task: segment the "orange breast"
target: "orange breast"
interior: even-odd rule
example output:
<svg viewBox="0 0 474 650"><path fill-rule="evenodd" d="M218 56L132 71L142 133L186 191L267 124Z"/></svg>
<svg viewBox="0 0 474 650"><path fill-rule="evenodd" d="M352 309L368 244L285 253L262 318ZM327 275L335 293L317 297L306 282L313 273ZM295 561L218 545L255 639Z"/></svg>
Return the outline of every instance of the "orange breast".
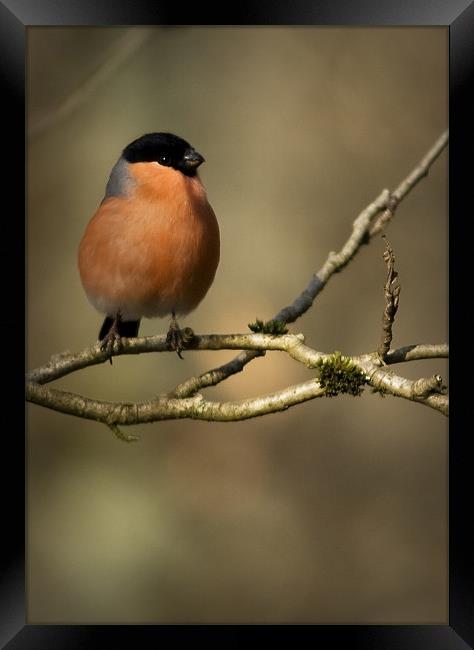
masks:
<svg viewBox="0 0 474 650"><path fill-rule="evenodd" d="M198 177L189 178L172 169L152 163L137 163L129 167L136 181L134 195L126 198L113 197L105 200L89 223L79 248L79 268L82 282L89 300L101 312L112 315L120 311L124 320L167 315L173 310L178 314L187 314L201 302L213 281L219 260L219 229L215 215L207 200L205 191Z"/></svg>

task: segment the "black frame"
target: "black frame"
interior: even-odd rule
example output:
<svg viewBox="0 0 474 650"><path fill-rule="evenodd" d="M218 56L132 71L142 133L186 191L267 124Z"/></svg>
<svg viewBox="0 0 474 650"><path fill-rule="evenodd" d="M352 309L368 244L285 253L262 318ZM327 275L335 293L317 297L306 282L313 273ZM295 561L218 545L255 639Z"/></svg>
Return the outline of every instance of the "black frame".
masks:
<svg viewBox="0 0 474 650"><path fill-rule="evenodd" d="M462 650L474 645L473 535L472 512L467 499L470 492L470 441L468 417L470 381L460 381L461 360L456 347L470 343L468 318L457 318L454 309L459 309L459 297L467 303L471 294L461 289L463 278L469 283L469 275L461 267L468 258L469 240L458 232L471 218L472 204L468 195L473 155L469 148L470 120L474 112L468 93L474 67L474 4L469 0L411 0L409 4L377 0L328 0L324 1L294 0L290 3L262 0L252 7L245 2L230 8L227 16L213 15L201 2L183 13L187 24L278 25L440 25L449 27L450 43L450 227L451 357L450 390L455 404L449 435L450 512L449 555L450 571L449 625L365 625L251 626L85 626L25 625L25 460L24 415L24 351L14 341L12 334L21 332L25 318L20 279L24 270L25 254L24 203L25 191L25 33L28 26L184 24L178 8L157 0L48 0L0 0L0 22L2 50L0 65L5 129L1 133L1 159L6 165L7 181L2 184L4 198L11 195L15 202L1 215L8 225L2 232L3 292L6 309L1 315L2 349L8 394L0 411L2 418L2 456L8 464L2 502L4 517L0 605L1 617L0 640L9 649L116 647L122 643L136 647L153 647L160 642L215 640L240 641L247 630L258 641L270 641L275 631L282 642L303 634L311 641L334 645L345 643L364 650L379 649Z"/></svg>

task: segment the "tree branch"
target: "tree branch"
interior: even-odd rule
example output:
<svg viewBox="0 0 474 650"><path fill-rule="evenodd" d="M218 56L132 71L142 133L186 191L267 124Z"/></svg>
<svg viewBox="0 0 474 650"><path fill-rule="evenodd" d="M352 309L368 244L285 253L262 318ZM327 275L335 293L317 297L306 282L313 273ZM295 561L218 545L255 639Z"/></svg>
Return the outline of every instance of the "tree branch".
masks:
<svg viewBox="0 0 474 650"><path fill-rule="evenodd" d="M362 363L368 370L369 384L379 392L421 403L438 411L445 415L449 415L449 399L445 392L445 387L443 383L442 378L438 375L428 378L423 378L416 380L410 380L396 375L386 370L374 367L375 364ZM372 371L369 367L372 365Z"/></svg>
<svg viewBox="0 0 474 650"><path fill-rule="evenodd" d="M136 403L120 403L95 400L65 391L49 388L33 381L27 382L26 393L27 400L60 412L102 422L110 427L120 437L130 440L134 438L122 435L118 426L146 423L163 420L186 418L213 421L238 421L284 410L302 402L324 396L325 392L317 379L313 378L308 381L263 396L237 401L221 402L205 400L200 394L185 398L163 395L146 402ZM352 361L366 374L366 382L375 388L389 394L425 404L447 415L448 411L448 397L442 394L444 387L440 377L410 381L379 368L381 361L376 352L362 357L353 357ZM257 346L268 345L268 349L285 350L294 358L312 367L320 360L329 357L304 346L299 336L285 337L286 341L272 340L259 340L260 335L251 335L258 339L246 343ZM211 349L217 349L217 338L227 339L227 346L236 345L240 336L232 337L198 337ZM148 339L135 339L140 342Z"/></svg>
<svg viewBox="0 0 474 650"><path fill-rule="evenodd" d="M121 424L137 424L167 419L185 418L223 421L247 419L286 409L301 402L324 396L325 392L316 378L260 397L230 402L218 402L205 400L201 395L188 397L173 392L143 403L118 403L94 400L65 391L47 388L42 385L78 370L105 361L109 358L98 344L77 354L67 354L54 356L48 364L29 373L26 389L26 397L28 401L65 413L105 423L120 437L127 440L134 438L121 433L116 427ZM259 352L268 350L286 352L290 357L311 369L317 368L321 361L327 360L330 356L305 345L303 334L276 336L265 334L234 334L230 335L195 335L191 345L194 350L244 349ZM432 379L411 381L394 375L380 368L383 363L377 351L369 354L351 357L351 361L366 375L366 383L385 393L423 403L443 413L448 414L448 401L445 395L433 395L442 386L437 379L433 384ZM385 363L399 363L403 361L446 357L448 353L447 345L414 345L394 350L386 356ZM120 354L137 354L168 351L164 335L123 340L123 346Z"/></svg>
<svg viewBox="0 0 474 650"><path fill-rule="evenodd" d="M393 217L398 206L401 201L415 186L421 180L428 175L431 166L448 144L449 136L448 131L445 131L439 138L410 174L404 179L390 196L386 209L375 223L370 231L370 238L382 231L385 226Z"/></svg>
<svg viewBox="0 0 474 650"><path fill-rule="evenodd" d="M315 350L305 345L303 334L290 334L279 336L246 333L220 335L216 334L204 335L195 335L187 350L246 350L259 352L272 351L286 351L290 357L310 368L316 367L319 361L327 357L325 353ZM99 343L78 353L65 352L59 355L53 355L48 363L31 371L26 377L27 382L43 384L56 380L81 369L108 361L109 355L103 351ZM389 352L385 360L387 364L401 363L406 361L449 357L448 344L413 344ZM164 334L155 336L123 339L120 352L114 352L116 356L158 352L169 352ZM365 359L365 355L353 359Z"/></svg>
<svg viewBox="0 0 474 650"><path fill-rule="evenodd" d="M449 358L449 349L448 344L415 344L413 345L405 346L388 352L385 358L385 362L388 364L393 364L408 361L425 359L444 358Z"/></svg>
<svg viewBox="0 0 474 650"><path fill-rule="evenodd" d="M246 334L208 335L193 335L193 339L187 345L186 350L250 350L258 352L269 350L286 351L296 360L306 364L310 367L314 367L323 354L304 345L304 336L300 334L291 334L279 336L257 333L259 334L244 333ZM53 355L47 364L31 371L26 377L27 381L42 384L58 379L78 370L94 365L108 361L110 353L102 349L100 343L75 354L68 352L57 355ZM170 352L164 335L146 337L122 339L120 350L115 350L112 354L116 356L154 352Z"/></svg>
<svg viewBox="0 0 474 650"><path fill-rule="evenodd" d="M238 421L284 410L292 406L308 400L324 396L324 391L315 378L306 382L288 387L280 391L257 397L238 401L221 402L205 400L201 394L186 398L171 398L166 395L142 403L109 402L90 399L77 394L50 388L34 383L27 384L27 400L60 412L102 422L110 426L141 424L163 420L188 418L211 421Z"/></svg>

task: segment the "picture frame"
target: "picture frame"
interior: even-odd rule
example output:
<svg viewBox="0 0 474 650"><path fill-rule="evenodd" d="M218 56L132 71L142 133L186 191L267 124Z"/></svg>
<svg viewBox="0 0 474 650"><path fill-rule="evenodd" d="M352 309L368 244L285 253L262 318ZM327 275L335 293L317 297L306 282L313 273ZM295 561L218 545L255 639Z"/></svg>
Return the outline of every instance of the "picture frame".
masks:
<svg viewBox="0 0 474 650"><path fill-rule="evenodd" d="M468 498L470 483L470 437L467 423L468 385L460 380L461 363L454 346L469 340L461 330L469 324L456 317L451 318L450 335L454 356L451 361L450 383L454 401L450 423L449 448L450 506L449 561L449 625L336 625L260 626L219 626L211 630L206 626L101 626L27 625L26 620L25 595L25 448L24 353L17 340L26 317L20 281L22 269L14 273L15 282L7 283L7 305L16 305L1 319L5 340L14 336L16 345L5 344L6 365L9 369L3 410L4 454L9 469L4 496L4 568L1 587L2 644L8 649L43 648L115 647L117 641L135 647L146 647L159 642L193 639L193 644L202 640L243 639L248 632L257 640L269 641L275 632L281 642L292 642L303 634L313 642L327 644L348 644L355 648L463 649L474 645L472 570L473 538ZM202 8L186 13L186 24L279 25L445 25L449 27L450 57L450 158L449 174L450 194L450 296L460 302L462 291L454 283L454 278L466 278L460 266L469 258L461 250L468 242L458 232L470 206L468 196L467 134L469 130L468 80L473 68L472 39L474 32L474 4L465 1L441 3L416 0L407 6L383 1L352 4L348 2L295 2L285 8L279 3L261 2L258 7L231 7L226 18L206 13ZM13 234L8 240L5 278L13 276L11 270L25 263L25 238L24 203L17 198L25 195L25 37L28 27L40 25L177 25L182 18L176 8L164 3L133 2L63 1L60 7L52 0L0 0L0 24L5 52L1 62L6 114L7 187L13 186L16 203L9 210Z"/></svg>

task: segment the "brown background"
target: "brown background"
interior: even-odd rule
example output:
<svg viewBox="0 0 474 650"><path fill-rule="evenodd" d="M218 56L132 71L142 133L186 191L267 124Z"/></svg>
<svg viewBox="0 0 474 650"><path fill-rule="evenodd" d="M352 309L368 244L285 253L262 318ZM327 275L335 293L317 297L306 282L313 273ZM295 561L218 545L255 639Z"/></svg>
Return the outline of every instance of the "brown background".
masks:
<svg viewBox="0 0 474 650"><path fill-rule="evenodd" d="M66 416L35 406L28 407L28 622L328 622L447 623L447 419L423 406L367 392L360 398L343 397L310 402L283 413L241 423L220 424L179 421L135 427L142 440L132 446L119 442L103 425ZM82 232L102 197L110 169L126 143L148 131L167 130L187 138L207 159L200 173L221 226L222 257L214 285L199 309L182 322L200 333L243 332L256 316L266 319L295 298L333 249L338 250L348 237L353 219L384 187L395 188L447 125L447 31L443 28L167 28L145 29L143 45L108 72L103 62L113 61L126 28L29 29L29 127L37 131L28 142L28 367L36 367L63 349L77 351L95 342L101 319L84 297L76 266L76 251ZM447 156L444 152L428 176L403 203L388 230L402 284L401 303L394 332L394 345L447 340ZM385 272L382 241L374 240L341 275L334 276L311 310L291 328L319 350L354 354L373 350L379 342ZM98 398L144 400L173 388L181 380L232 358L232 352L187 352L182 362L173 354L129 356L67 377L56 385ZM244 373L207 392L208 397L231 400L269 392L309 378L312 373L277 352L250 364ZM410 377L448 372L443 361L399 365L395 371ZM144 321L142 334L165 333L168 322ZM72 107L54 113L73 94Z"/></svg>

